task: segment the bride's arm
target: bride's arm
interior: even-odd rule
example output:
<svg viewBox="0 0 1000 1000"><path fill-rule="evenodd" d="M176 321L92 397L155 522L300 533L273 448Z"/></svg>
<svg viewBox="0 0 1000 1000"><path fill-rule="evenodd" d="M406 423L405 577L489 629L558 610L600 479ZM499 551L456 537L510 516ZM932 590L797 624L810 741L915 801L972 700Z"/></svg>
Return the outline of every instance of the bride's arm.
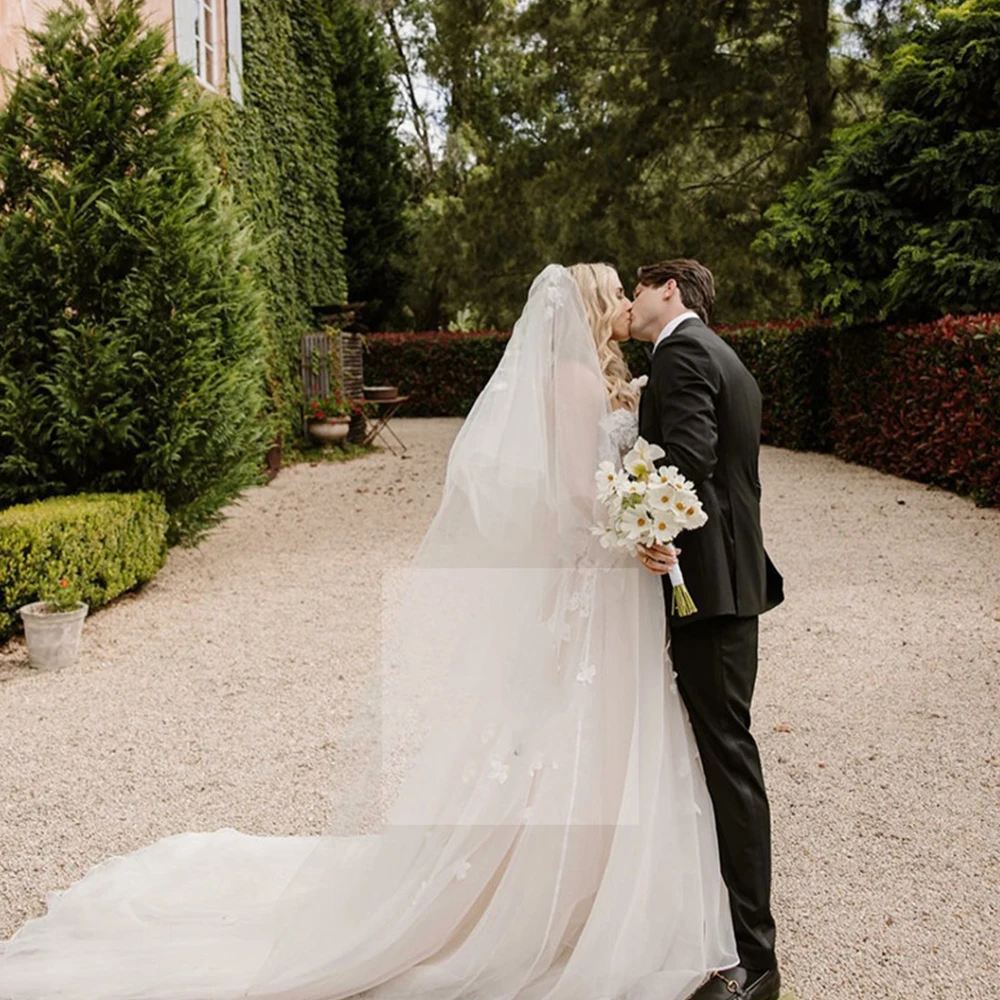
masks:
<svg viewBox="0 0 1000 1000"><path fill-rule="evenodd" d="M560 503L568 504L586 523L587 531L595 522L596 481L595 476L601 455L601 435L607 436L607 431L602 430L601 419L607 412L606 393L603 380L593 368L576 361L557 362L554 373L553 412L555 477Z"/></svg>

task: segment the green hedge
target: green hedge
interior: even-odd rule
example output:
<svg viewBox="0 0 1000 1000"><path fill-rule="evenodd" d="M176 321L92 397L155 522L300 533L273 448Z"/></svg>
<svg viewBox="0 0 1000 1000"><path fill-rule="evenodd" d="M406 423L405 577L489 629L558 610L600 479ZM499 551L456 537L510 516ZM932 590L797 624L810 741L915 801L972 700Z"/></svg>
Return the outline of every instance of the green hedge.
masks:
<svg viewBox="0 0 1000 1000"><path fill-rule="evenodd" d="M56 498L15 506L0 512L0 642L6 641L20 626L17 608L40 598L42 592L51 591L60 577L69 578L92 610L153 577L165 562L167 549L166 538L168 519L164 501L157 493L124 494L86 494Z"/></svg>
<svg viewBox="0 0 1000 1000"><path fill-rule="evenodd" d="M380 333L366 335L365 380L368 385L393 384L411 397L401 414L408 416L465 416L499 362L511 334L501 331L478 332Z"/></svg>
<svg viewBox="0 0 1000 1000"><path fill-rule="evenodd" d="M762 438L767 444L800 449L825 450L830 449L829 328L823 324L792 321L784 323L752 324L718 331L734 348L757 379L765 399ZM393 384L412 397L404 412L410 416L464 416L491 375L503 352L510 334L499 330L468 333L385 333L366 336L365 379L368 384ZM624 354L634 376L648 373L648 362L642 344L628 341L624 346Z"/></svg>
<svg viewBox="0 0 1000 1000"><path fill-rule="evenodd" d="M791 449L824 451L893 474L971 495L981 504L1000 506L1000 314L980 314L909 326L878 325L840 331L821 321L805 320L718 328L718 333L731 344L757 380L763 395L762 441ZM500 359L509 334L493 331L478 333L380 334L367 337L366 382L391 382L413 396L405 415L465 416ZM627 342L623 350L634 376L648 372L648 362L642 344Z"/></svg>

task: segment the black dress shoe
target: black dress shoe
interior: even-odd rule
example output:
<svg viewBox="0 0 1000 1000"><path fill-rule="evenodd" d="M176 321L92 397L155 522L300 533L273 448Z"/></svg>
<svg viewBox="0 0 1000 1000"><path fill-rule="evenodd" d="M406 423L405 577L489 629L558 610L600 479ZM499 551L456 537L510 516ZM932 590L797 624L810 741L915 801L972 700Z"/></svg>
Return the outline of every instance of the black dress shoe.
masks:
<svg viewBox="0 0 1000 1000"><path fill-rule="evenodd" d="M767 970L749 970L741 966L714 973L688 1000L778 1000L780 993L780 974L777 966Z"/></svg>

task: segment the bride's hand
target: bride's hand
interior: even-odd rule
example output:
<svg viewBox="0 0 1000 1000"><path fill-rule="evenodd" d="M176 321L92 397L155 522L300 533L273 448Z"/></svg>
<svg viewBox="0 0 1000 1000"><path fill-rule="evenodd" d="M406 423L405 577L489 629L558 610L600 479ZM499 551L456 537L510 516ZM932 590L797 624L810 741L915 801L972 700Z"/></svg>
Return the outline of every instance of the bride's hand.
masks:
<svg viewBox="0 0 1000 1000"><path fill-rule="evenodd" d="M638 557L644 568L657 575L665 575L677 564L678 556L682 550L671 545L664 546L657 544L649 547L638 545Z"/></svg>

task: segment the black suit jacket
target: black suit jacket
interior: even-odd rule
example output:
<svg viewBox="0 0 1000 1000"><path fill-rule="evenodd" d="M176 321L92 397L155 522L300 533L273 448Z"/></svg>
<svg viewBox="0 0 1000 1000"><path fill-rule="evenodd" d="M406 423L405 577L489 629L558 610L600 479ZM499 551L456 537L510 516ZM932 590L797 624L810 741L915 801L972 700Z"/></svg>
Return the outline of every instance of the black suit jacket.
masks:
<svg viewBox="0 0 1000 1000"><path fill-rule="evenodd" d="M649 381L641 396L639 417L641 437L662 447L667 454L657 465L674 465L694 483L709 520L702 528L681 534L675 543L683 550L679 560L687 586L699 611L691 616L670 618L672 628L719 615L755 616L771 609L783 600L783 579L764 550L760 520L759 452L761 419L761 395L757 383L732 349L699 319L687 318L652 353ZM670 608L671 581L664 575L665 597Z"/></svg>

